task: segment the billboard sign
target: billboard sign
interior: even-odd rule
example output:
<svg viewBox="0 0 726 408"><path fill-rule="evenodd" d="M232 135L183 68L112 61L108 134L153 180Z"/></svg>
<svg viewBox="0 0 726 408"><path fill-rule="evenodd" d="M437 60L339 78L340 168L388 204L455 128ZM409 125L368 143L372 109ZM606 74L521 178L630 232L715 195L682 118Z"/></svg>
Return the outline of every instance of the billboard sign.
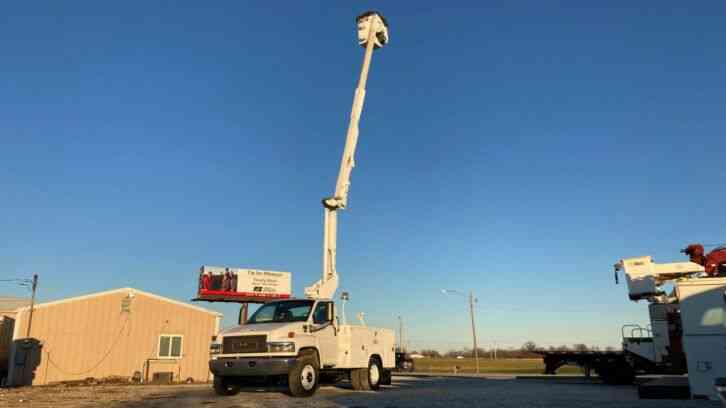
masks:
<svg viewBox="0 0 726 408"><path fill-rule="evenodd" d="M207 266L201 266L199 276L198 300L245 302L264 302L272 300L291 298L291 274L287 272L269 271L251 269Z"/></svg>

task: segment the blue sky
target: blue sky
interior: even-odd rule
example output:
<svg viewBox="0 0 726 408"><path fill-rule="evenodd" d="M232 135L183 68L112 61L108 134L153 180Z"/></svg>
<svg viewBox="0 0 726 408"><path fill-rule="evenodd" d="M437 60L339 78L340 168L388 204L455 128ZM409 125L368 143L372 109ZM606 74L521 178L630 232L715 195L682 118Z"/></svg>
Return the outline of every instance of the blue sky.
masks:
<svg viewBox="0 0 726 408"><path fill-rule="evenodd" d="M0 21L0 276L19 277L40 273L40 301L128 286L183 300L194 297L198 266L208 264L292 271L295 293L319 278L322 241L322 198L333 192L353 93L363 50L356 45L354 16L368 8L380 8L391 24L391 44L374 56L348 210L340 216L339 268L342 288L351 292L350 315L365 310L369 324L395 327L398 314L405 317L412 346L451 349L469 344L466 298L442 296L440 288L473 290L478 297L477 318L480 343L517 346L530 339L543 344L576 343L618 345L621 324L647 320L647 305L629 303L624 286L614 286L611 265L622 257L651 255L661 262L682 259L677 251L691 241L723 242L726 108L723 2L544 2L421 2L297 2L274 6L261 3L133 2L18 3L5 6ZM206 305L224 312L227 325L235 320L234 306ZM0 293L22 295L24 290L2 283Z"/></svg>

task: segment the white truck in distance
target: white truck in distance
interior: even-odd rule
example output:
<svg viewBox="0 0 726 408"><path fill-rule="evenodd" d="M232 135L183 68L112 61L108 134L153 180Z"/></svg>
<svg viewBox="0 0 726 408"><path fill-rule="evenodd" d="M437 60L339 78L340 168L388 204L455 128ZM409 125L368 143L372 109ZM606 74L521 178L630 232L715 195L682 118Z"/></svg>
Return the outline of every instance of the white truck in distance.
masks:
<svg viewBox="0 0 726 408"><path fill-rule="evenodd" d="M347 207L350 180L359 133L358 125L365 98L365 87L374 49L381 49L388 41L388 27L385 19L377 12L369 11L357 17L358 43L366 49L358 85L355 92L346 139L334 195L323 200L324 226L322 278L304 291L306 299L278 301L262 305L243 325L222 331L214 340L211 346L210 370L214 375L214 390L221 395L236 394L242 385L253 378L286 377L292 396L310 396L317 390L322 375L332 379L349 378L355 390L377 390L381 384L390 383L390 370L395 367L395 339L393 330L371 328L361 325L349 325L339 321L333 299L338 286L338 275L336 267L337 241L337 212Z"/></svg>
<svg viewBox="0 0 726 408"><path fill-rule="evenodd" d="M280 377L287 380L291 395L300 397L311 396L317 390L322 375L333 381L349 377L354 390L377 390L381 384L390 384L390 371L395 365L395 338L392 330L372 328L360 325L340 324L332 300L299 299L272 302L261 306L244 325L221 331L212 344L210 368L214 376L214 390L221 395L232 395L237 393L245 382L266 377Z"/></svg>

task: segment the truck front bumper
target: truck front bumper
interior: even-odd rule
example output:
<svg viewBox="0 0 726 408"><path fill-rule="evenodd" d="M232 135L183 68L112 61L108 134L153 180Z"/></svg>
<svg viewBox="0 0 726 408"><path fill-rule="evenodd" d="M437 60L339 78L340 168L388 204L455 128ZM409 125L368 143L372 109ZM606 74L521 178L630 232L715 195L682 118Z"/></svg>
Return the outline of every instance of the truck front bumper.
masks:
<svg viewBox="0 0 726 408"><path fill-rule="evenodd" d="M249 358L220 358L209 361L209 367L211 372L216 376L224 377L229 376L263 376L282 375L287 374L296 361L296 357L251 357Z"/></svg>

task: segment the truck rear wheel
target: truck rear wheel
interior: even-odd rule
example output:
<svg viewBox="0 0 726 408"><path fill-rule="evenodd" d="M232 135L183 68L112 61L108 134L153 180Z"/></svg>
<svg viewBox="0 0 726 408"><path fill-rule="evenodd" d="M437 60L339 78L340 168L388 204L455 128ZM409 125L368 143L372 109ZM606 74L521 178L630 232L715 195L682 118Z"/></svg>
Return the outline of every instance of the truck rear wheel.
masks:
<svg viewBox="0 0 726 408"><path fill-rule="evenodd" d="M289 373L288 380L290 394L295 397L310 397L315 393L319 386L319 379L320 375L319 364L316 355L309 353L300 355L295 364Z"/></svg>
<svg viewBox="0 0 726 408"><path fill-rule="evenodd" d="M231 379L226 377L214 376L213 387L217 395L224 396L230 396L235 395L239 393L241 389L241 385Z"/></svg>
<svg viewBox="0 0 726 408"><path fill-rule="evenodd" d="M351 382L354 389L364 391L375 390L379 390L384 374L380 361L376 357L371 357L369 361L368 368L353 369L351 372Z"/></svg>
<svg viewBox="0 0 726 408"><path fill-rule="evenodd" d="M368 390L366 387L368 382L367 379L367 369L363 368L356 369L352 369L350 373L351 380L351 384L353 389L359 391L363 391Z"/></svg>
<svg viewBox="0 0 726 408"><path fill-rule="evenodd" d="M381 380L381 385L391 385L392 383L392 375L391 370L384 369L383 372Z"/></svg>

